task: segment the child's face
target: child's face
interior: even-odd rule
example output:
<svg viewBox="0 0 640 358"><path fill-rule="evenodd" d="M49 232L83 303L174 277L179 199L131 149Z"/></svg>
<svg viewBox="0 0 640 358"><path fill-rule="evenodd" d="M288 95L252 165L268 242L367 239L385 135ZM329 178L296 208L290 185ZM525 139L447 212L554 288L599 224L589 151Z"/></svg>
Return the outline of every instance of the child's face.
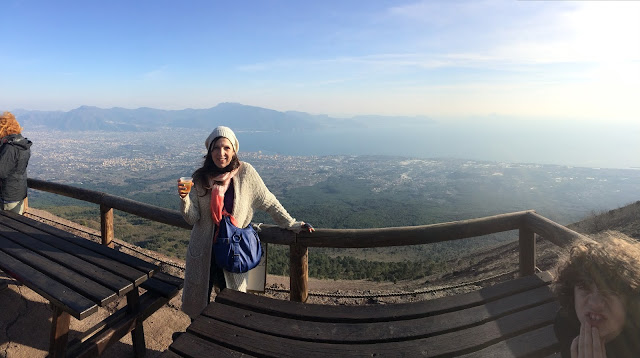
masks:
<svg viewBox="0 0 640 358"><path fill-rule="evenodd" d="M620 334L623 329L626 317L626 311L623 298L611 291L601 291L592 284L584 284L574 286L575 311L579 320L582 325L589 324L590 326L598 328L601 338L605 343L611 341Z"/></svg>

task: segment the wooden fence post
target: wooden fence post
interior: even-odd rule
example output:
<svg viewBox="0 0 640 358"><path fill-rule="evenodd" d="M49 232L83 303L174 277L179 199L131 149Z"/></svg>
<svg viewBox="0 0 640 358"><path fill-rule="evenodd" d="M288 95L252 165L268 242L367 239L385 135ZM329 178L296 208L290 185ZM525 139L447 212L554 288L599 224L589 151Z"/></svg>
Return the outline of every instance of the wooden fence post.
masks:
<svg viewBox="0 0 640 358"><path fill-rule="evenodd" d="M111 248L114 248L113 237L114 239L113 212L113 208L108 207L102 204L100 205L101 223L101 232L102 244Z"/></svg>
<svg viewBox="0 0 640 358"><path fill-rule="evenodd" d="M292 244L290 247L290 301L302 302L306 302L308 298L308 247L300 244Z"/></svg>
<svg viewBox="0 0 640 358"><path fill-rule="evenodd" d="M520 276L525 276L535 274L536 260L536 249L535 234L531 229L521 227L519 230L519 258Z"/></svg>

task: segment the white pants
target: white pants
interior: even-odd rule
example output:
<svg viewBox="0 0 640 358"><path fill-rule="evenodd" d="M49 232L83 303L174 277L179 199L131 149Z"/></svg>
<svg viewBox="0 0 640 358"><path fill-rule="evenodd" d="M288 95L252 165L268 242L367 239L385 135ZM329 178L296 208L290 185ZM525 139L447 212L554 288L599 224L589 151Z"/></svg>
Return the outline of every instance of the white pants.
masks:
<svg viewBox="0 0 640 358"><path fill-rule="evenodd" d="M3 210L8 211L9 211L22 215L24 211L24 200L19 200L21 201L7 203L3 203Z"/></svg>
<svg viewBox="0 0 640 358"><path fill-rule="evenodd" d="M229 272L223 269L225 279L226 287L230 289L242 292L246 292L247 290L248 272L244 273L235 273Z"/></svg>

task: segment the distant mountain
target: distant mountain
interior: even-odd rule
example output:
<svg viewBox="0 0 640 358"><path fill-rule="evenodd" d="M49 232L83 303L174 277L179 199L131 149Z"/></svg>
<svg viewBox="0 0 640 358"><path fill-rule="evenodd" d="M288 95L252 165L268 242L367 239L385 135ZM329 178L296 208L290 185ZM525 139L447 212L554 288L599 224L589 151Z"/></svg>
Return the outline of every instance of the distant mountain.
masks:
<svg viewBox="0 0 640 358"><path fill-rule="evenodd" d="M221 103L216 106L208 109L165 110L150 108L129 109L116 107L108 109L89 106L82 106L67 112L59 111L44 111L14 110L13 112L23 127L30 128L40 127L68 131L90 131L94 130L117 131L152 131L159 127L208 129L218 125L226 125L238 131L280 131L284 132L346 127L346 128L373 127L391 124L396 125L404 123L412 125L419 123L423 125L434 121L424 117L362 116L353 117L348 119L333 118L326 115L314 115L302 112L292 111L282 112L264 108L233 103Z"/></svg>

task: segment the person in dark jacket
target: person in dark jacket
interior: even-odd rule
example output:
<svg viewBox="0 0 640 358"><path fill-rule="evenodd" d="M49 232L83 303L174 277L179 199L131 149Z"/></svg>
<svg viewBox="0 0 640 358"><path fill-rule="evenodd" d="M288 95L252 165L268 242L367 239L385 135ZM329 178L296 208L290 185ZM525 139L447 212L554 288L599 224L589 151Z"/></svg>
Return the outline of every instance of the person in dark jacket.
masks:
<svg viewBox="0 0 640 358"><path fill-rule="evenodd" d="M623 358L640 357L640 243L617 232L608 232L595 242L579 243L573 247L564 263L559 266L555 287L561 308L556 317L554 328L559 342L563 358Z"/></svg>
<svg viewBox="0 0 640 358"><path fill-rule="evenodd" d="M13 114L9 112L4 112L0 117L0 204L3 210L11 211L17 213L22 214L24 210L24 200L27 196L27 174L26 170L30 156L30 148L33 143L21 135L22 129Z"/></svg>

